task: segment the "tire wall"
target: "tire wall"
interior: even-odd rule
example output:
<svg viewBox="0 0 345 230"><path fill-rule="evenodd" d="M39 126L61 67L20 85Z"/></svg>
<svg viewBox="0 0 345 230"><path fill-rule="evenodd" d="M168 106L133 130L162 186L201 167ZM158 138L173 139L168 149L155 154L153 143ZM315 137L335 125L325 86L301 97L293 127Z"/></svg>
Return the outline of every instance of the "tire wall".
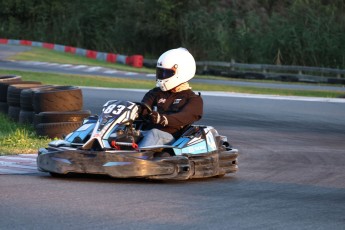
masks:
<svg viewBox="0 0 345 230"><path fill-rule="evenodd" d="M21 92L25 89L29 89L31 88L40 86L41 84L40 82L22 81L20 83L16 83L9 85L7 92L7 103L9 107L9 109L8 116L13 120L17 122L19 121L19 117L21 109L20 104L20 100Z"/></svg>
<svg viewBox="0 0 345 230"><path fill-rule="evenodd" d="M16 122L32 125L39 136L45 136L51 138L57 138L61 139L65 136L79 127L82 123L84 119L90 116L91 112L87 110L83 110L83 98L81 89L74 86L62 86L44 85L40 82L22 81L20 76L0 76L0 113L6 114L10 119Z"/></svg>
<svg viewBox="0 0 345 230"><path fill-rule="evenodd" d="M8 87L12 84L18 83L22 82L21 76L11 75L0 75L0 113L7 114L8 116L9 110L9 106L7 102ZM13 114L13 110L11 107L11 115Z"/></svg>

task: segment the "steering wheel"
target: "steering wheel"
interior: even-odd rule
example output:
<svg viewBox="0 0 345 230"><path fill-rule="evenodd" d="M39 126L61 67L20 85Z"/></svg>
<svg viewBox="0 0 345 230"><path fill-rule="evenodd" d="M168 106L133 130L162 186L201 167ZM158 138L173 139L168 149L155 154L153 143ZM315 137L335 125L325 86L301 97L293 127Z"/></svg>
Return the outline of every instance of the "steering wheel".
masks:
<svg viewBox="0 0 345 230"><path fill-rule="evenodd" d="M152 113L152 111L151 107L147 104L143 102L140 102L140 104L143 108L142 107L142 112L145 108L150 115Z"/></svg>
<svg viewBox="0 0 345 230"><path fill-rule="evenodd" d="M151 107L147 104L143 102L135 102L136 104L140 106L139 118L146 123L150 122L149 121L147 117L143 115L145 113L143 113L146 109L147 113L147 114L151 114L152 112L152 111Z"/></svg>

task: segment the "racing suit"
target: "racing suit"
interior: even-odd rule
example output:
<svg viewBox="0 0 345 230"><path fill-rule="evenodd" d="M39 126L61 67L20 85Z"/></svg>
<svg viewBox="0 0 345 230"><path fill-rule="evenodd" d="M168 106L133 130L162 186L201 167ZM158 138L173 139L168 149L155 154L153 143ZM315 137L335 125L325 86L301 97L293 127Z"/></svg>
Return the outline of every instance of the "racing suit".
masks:
<svg viewBox="0 0 345 230"><path fill-rule="evenodd" d="M157 112L162 115L166 117L168 122L166 126L158 124L150 124L146 129L157 129L171 134L175 138L179 137L187 126L201 119L203 112L203 101L200 95L196 95L191 89L187 89L182 91L177 92L169 91L162 91L158 86L146 93L141 102L148 104L152 108L157 108Z"/></svg>

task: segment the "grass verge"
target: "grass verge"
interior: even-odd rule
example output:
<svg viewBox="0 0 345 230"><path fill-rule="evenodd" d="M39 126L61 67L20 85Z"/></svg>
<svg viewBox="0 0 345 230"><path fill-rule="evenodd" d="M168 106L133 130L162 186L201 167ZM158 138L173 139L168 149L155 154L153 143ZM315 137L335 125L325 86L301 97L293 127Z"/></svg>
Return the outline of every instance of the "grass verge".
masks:
<svg viewBox="0 0 345 230"><path fill-rule="evenodd" d="M0 113L0 128L1 126L0 133L0 155L28 154L33 153L37 153L38 148L43 146L47 146L47 144L52 140L48 138L38 137L35 132L32 126L28 125L20 124L9 119L7 115Z"/></svg>

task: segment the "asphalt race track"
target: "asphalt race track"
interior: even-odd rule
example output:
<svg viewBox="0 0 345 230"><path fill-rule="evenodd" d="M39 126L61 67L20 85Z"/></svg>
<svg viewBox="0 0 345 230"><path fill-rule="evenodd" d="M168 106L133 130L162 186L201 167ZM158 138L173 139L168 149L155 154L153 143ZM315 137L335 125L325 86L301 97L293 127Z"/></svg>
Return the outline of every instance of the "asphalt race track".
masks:
<svg viewBox="0 0 345 230"><path fill-rule="evenodd" d="M240 170L237 174L218 178L177 182L171 181L151 181L134 179L128 180L91 176L68 178L53 178L44 173L34 172L18 175L0 175L0 229L175 229L328 229L345 229L345 105L342 99L328 101L323 99L264 97L233 94L213 94L209 92L202 92L204 100L204 118L198 123L214 126L222 135L226 135L234 147L240 150L239 164ZM126 90L83 88L84 102L84 109L90 109L93 114L98 114L105 101L113 99L140 101L145 91L138 90L130 91Z"/></svg>
<svg viewBox="0 0 345 230"><path fill-rule="evenodd" d="M0 175L1 190L0 217L0 229L39 229L43 228L60 229L220 229L345 229L345 182L344 178L345 146L345 121L343 117L345 110L344 103L264 99L220 96L204 96L205 116L199 123L215 126L221 134L228 136L234 146L240 150L240 171L235 175L204 180L194 180L183 182L159 182L140 180L119 180L100 177L83 177L64 179L53 178L43 173L33 173L25 175ZM109 99L140 100L144 91L107 90L83 88L85 109L91 109L94 114L98 113L104 102Z"/></svg>
<svg viewBox="0 0 345 230"><path fill-rule="evenodd" d="M222 96L204 96L204 118L197 123L212 125L223 135L227 136L232 144L241 151L241 172L252 173L245 179L264 179L273 182L282 182L305 183L313 185L326 186L345 188L345 171L333 172L333 170L342 170L345 159L345 121L343 117L345 113L345 100L338 100L344 103L299 101L233 97L226 94ZM102 90L83 88L85 107L95 113L101 110L105 100L114 99L140 101L145 91L137 90L130 92L123 90ZM255 157L255 161L248 170L242 169Z"/></svg>

